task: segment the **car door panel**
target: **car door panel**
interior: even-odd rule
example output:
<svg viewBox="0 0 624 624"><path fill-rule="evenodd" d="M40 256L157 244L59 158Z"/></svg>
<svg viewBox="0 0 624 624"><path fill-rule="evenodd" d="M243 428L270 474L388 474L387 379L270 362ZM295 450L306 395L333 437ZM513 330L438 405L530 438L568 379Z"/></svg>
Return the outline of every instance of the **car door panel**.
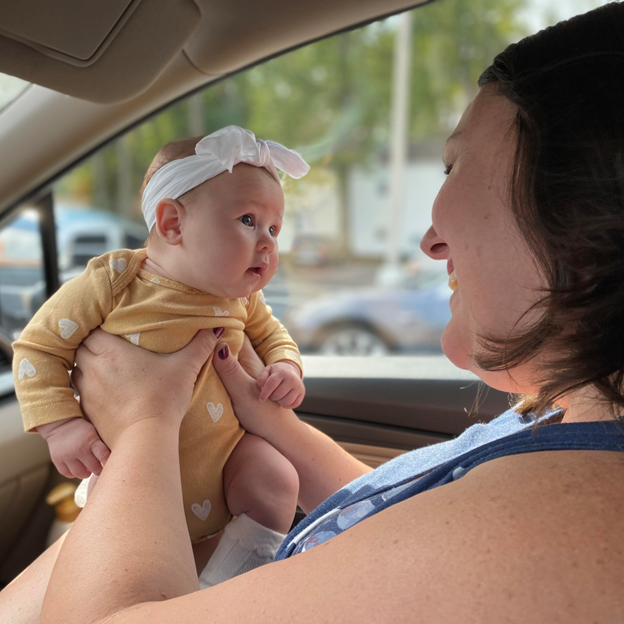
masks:
<svg viewBox="0 0 624 624"><path fill-rule="evenodd" d="M44 490L50 474L51 465L47 444L39 435L28 434L23 431L23 425L18 403L14 395L3 401L0 407L0 561L16 538L31 513L44 494Z"/></svg>
<svg viewBox="0 0 624 624"><path fill-rule="evenodd" d="M488 421L509 408L508 394L490 389L486 391L474 375L459 370L443 356L363 358L304 356L306 397L299 410L305 419L314 419L320 428L337 439L381 446L394 444L396 448L409 449L448 439L459 434L467 427L477 422Z"/></svg>

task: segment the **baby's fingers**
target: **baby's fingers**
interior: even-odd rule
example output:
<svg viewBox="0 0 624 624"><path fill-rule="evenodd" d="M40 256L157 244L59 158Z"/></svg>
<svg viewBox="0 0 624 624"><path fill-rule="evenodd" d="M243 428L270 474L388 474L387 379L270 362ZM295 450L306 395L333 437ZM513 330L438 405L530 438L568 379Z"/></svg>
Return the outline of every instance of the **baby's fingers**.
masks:
<svg viewBox="0 0 624 624"><path fill-rule="evenodd" d="M268 379L270 375L271 371L270 367L265 367L260 373L257 378L257 384L259 388L263 388L264 385Z"/></svg>
<svg viewBox="0 0 624 624"><path fill-rule="evenodd" d="M295 401L298 397L298 393L297 389L293 389L288 392L283 398L276 401L280 406L286 409L293 409Z"/></svg>
<svg viewBox="0 0 624 624"><path fill-rule="evenodd" d="M67 478L73 478L73 473L72 475L71 471L65 462L56 461L54 464L58 472L63 476Z"/></svg>
<svg viewBox="0 0 624 624"><path fill-rule="evenodd" d="M79 459L73 459L66 462L69 469L71 473L71 476L76 478L85 479L89 477L91 473Z"/></svg>
<svg viewBox="0 0 624 624"><path fill-rule="evenodd" d="M92 473L100 476L102 470L102 466L99 460L91 451L88 455L81 457L81 462L90 473L88 476Z"/></svg>
<svg viewBox="0 0 624 624"><path fill-rule="evenodd" d="M110 451L107 447L102 440L98 440L91 446L91 450L96 459L98 460L101 465L104 465L110 456ZM100 474L99 472L94 474Z"/></svg>
<svg viewBox="0 0 624 624"><path fill-rule="evenodd" d="M270 399L277 403L282 404L280 403L292 390L292 385L282 381L278 388L270 395Z"/></svg>
<svg viewBox="0 0 624 624"><path fill-rule="evenodd" d="M272 395L282 382L282 379L280 375L274 374L275 375L270 375L262 387L260 392L259 399L262 402L266 401L269 397L273 398Z"/></svg>
<svg viewBox="0 0 624 624"><path fill-rule="evenodd" d="M278 402L281 406L287 409L295 409L300 406L303 400L304 394L300 391L293 389L286 397Z"/></svg>

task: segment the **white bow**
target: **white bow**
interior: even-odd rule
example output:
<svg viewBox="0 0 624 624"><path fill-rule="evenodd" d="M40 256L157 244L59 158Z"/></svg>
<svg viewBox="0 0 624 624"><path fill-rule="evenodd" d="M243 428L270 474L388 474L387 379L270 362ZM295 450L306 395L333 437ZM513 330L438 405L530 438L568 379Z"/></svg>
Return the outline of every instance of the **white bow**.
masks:
<svg viewBox="0 0 624 624"><path fill-rule="evenodd" d="M257 139L251 131L232 125L221 129L201 139L195 147L196 154L185 158L172 161L160 168L151 178L144 191L142 198L142 210L150 232L156 221L155 212L157 204L164 198L177 199L185 193L206 181L226 171L232 172L234 166L240 162L267 169L280 184L280 180L276 167L297 180L306 175L310 167L296 151L291 150L276 142Z"/></svg>

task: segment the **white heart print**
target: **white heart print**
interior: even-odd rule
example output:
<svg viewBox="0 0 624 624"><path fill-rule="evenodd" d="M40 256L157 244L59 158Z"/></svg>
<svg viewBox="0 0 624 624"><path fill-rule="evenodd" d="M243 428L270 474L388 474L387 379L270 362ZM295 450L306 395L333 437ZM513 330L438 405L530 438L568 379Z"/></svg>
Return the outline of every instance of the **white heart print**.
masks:
<svg viewBox="0 0 624 624"><path fill-rule="evenodd" d="M159 278L155 277L151 279L150 278L150 282L157 284L159 284L161 283Z"/></svg>
<svg viewBox="0 0 624 624"><path fill-rule="evenodd" d="M243 297L242 300L243 304L246 306L250 305L249 304L249 299L247 297Z"/></svg>
<svg viewBox="0 0 624 624"><path fill-rule="evenodd" d="M126 270L127 266L127 262L125 258L121 258L117 259L111 259L109 262L110 267L117 272L122 273Z"/></svg>
<svg viewBox="0 0 624 624"><path fill-rule="evenodd" d="M36 369L32 363L27 359L25 358L21 360L18 370L18 378L20 381L23 380L25 375L31 378L36 375Z"/></svg>
<svg viewBox="0 0 624 624"><path fill-rule="evenodd" d="M215 316L229 316L229 311L225 310L225 311L220 308L221 307L213 306Z"/></svg>
<svg viewBox="0 0 624 624"><path fill-rule="evenodd" d="M211 501L207 499L203 502L203 506L196 503L192 504L191 509L194 515L196 515L200 520L205 521L210 513L211 509Z"/></svg>
<svg viewBox="0 0 624 624"><path fill-rule="evenodd" d="M215 423L222 417L224 409L222 404L220 403L216 405L211 402L207 402L206 406L210 416Z"/></svg>
<svg viewBox="0 0 624 624"><path fill-rule="evenodd" d="M128 334L124 336L129 339L131 343L135 345L139 345L139 343L140 333L135 333L131 334Z"/></svg>
<svg viewBox="0 0 624 624"><path fill-rule="evenodd" d="M69 339L75 332L79 327L79 325L70 319L64 318L58 321L58 326L62 329L61 334L62 339Z"/></svg>

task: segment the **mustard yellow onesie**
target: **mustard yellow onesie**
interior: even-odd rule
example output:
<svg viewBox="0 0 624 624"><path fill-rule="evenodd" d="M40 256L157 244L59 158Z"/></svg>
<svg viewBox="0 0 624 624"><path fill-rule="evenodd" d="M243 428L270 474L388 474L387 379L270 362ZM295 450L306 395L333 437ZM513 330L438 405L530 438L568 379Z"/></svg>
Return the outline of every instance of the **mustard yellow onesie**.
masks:
<svg viewBox="0 0 624 624"><path fill-rule="evenodd" d="M84 273L68 282L42 306L13 345L15 385L26 432L40 425L82 415L69 384L68 371L73 368L75 350L92 329L98 327L153 352L172 353L186 346L200 329L225 327L224 337L234 357L238 355L246 332L257 352L267 365L283 360L291 360L301 368L301 360L296 345L265 303L261 291L244 298L229 299L217 297L144 271L141 266L147 251L119 250L91 260ZM215 533L225 526L230 518L223 491L223 468L230 454L244 433L234 414L228 395L209 359L199 376L188 411L183 420L180 433L180 461L185 512L191 538L195 542Z"/></svg>

